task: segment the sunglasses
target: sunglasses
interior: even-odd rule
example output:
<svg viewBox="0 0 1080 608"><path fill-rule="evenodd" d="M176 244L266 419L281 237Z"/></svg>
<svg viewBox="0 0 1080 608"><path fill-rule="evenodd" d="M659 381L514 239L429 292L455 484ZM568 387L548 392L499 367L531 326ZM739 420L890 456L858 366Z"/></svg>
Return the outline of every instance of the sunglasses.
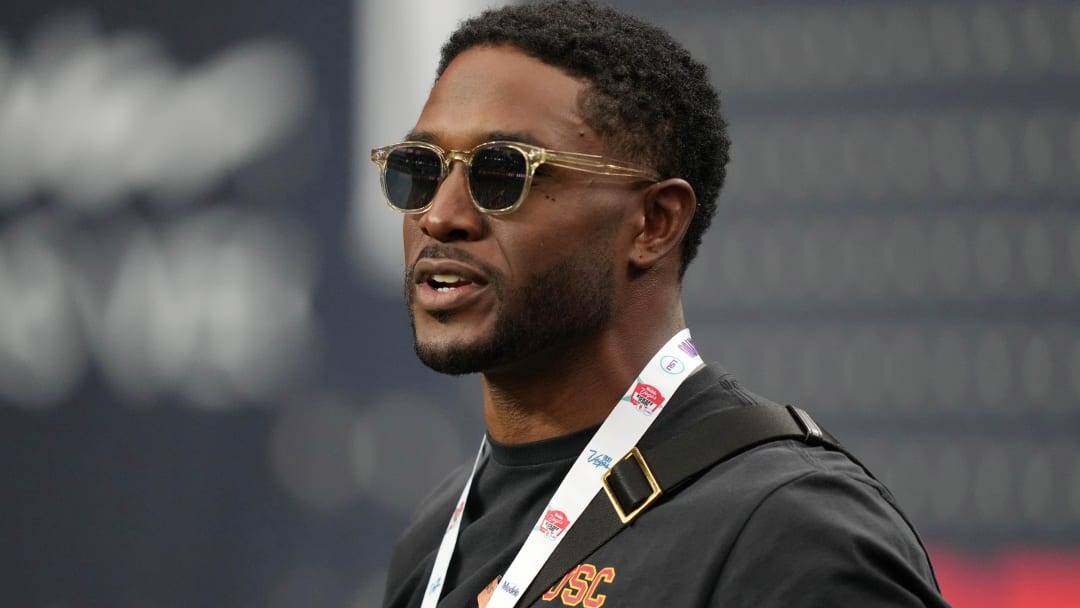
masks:
<svg viewBox="0 0 1080 608"><path fill-rule="evenodd" d="M528 195L536 168L543 164L599 175L632 178L653 182L660 181L660 175L648 169L594 155L555 151L523 143L504 141L494 141L481 144L469 151L449 150L424 142L405 142L373 149L370 158L379 168L382 188L388 204L402 213L422 213L430 207L440 185L449 174L454 160L465 163L468 188L473 203L480 212L491 214L509 213L517 209Z"/></svg>

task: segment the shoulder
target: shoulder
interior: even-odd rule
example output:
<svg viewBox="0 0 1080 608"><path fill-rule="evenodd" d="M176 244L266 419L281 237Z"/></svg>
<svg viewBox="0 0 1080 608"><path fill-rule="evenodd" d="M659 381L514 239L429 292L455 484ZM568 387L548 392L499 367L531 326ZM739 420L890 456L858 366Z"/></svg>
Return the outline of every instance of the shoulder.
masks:
<svg viewBox="0 0 1080 608"><path fill-rule="evenodd" d="M945 606L919 540L885 488L845 455L793 441L779 441L757 447L714 466L689 485L664 498L586 560L596 568L609 567L620 576L603 590L618 605L675 604L765 608L795 606ZM655 589L623 584L645 577L657 582Z"/></svg>
<svg viewBox="0 0 1080 608"><path fill-rule="evenodd" d="M741 515L722 565L717 594L722 597L737 594L749 606L793 605L803 602L825 605L943 605L934 575L921 541L887 489L844 454L789 441L762 446L735 459L703 478L707 485L740 487L737 510Z"/></svg>
<svg viewBox="0 0 1080 608"><path fill-rule="evenodd" d="M683 540L700 548L702 567L715 573L714 604L733 606L856 605L945 606L923 545L888 489L845 453L791 440L764 444L716 465L656 509L656 527L669 529L678 521L697 530ZM775 406L773 402L746 390L729 374L714 372L709 381L686 393L685 410L696 423L729 408Z"/></svg>
<svg viewBox="0 0 1080 608"><path fill-rule="evenodd" d="M734 542L746 522L776 516L785 517L784 510L803 512L827 510L821 507L831 501L856 499L881 515L887 515L890 522L908 527L892 496L887 489L845 454L820 447L812 447L795 440L782 440L761 445L714 465L693 482L664 503L671 508L700 511L705 514L719 509L725 515L721 526L733 536L729 541Z"/></svg>
<svg viewBox="0 0 1080 608"><path fill-rule="evenodd" d="M764 445L732 460L726 470L716 471L714 482L734 483L744 490L747 525L779 518L791 524L784 526L794 530L805 530L812 525L829 526L850 530L854 533L869 533L891 537L919 547L918 539L889 490L844 453L789 440Z"/></svg>

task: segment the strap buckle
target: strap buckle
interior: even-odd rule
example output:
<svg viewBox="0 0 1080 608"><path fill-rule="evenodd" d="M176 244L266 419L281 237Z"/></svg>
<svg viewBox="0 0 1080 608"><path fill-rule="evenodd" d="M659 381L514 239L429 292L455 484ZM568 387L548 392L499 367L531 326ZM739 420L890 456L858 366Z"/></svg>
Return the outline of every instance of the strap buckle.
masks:
<svg viewBox="0 0 1080 608"><path fill-rule="evenodd" d="M804 442L810 445L821 445L824 439L823 432L820 426L802 409L792 405L787 405L786 407L799 426L804 434Z"/></svg>
<svg viewBox="0 0 1080 608"><path fill-rule="evenodd" d="M601 483L616 513L624 525L629 523L659 498L662 494L662 490L651 470L637 447L633 447L624 457L601 476ZM618 464L632 459L636 462L643 476L650 486L651 492L642 503L628 513L624 510L613 490L608 479L614 469Z"/></svg>

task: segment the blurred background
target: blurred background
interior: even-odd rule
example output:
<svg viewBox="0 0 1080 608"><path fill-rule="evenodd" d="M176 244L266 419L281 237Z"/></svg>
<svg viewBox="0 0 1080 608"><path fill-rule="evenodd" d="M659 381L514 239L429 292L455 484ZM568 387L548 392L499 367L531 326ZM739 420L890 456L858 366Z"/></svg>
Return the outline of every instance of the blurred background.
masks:
<svg viewBox="0 0 1080 608"><path fill-rule="evenodd" d="M358 608L378 605L390 549L417 502L455 463L469 458L482 433L477 379L439 377L416 362L400 294L399 216L384 207L367 154L371 147L396 141L412 125L432 81L439 45L458 20L493 2L239 0L148 3L137 0L6 0L0 11L0 605L23 608L294 607ZM685 282L689 320L705 359L721 362L759 393L808 408L890 485L930 546L946 596L955 606L1038 608L1080 606L1080 204L1080 5L1062 0L929 2L809 1L736 2L623 0L612 3L667 28L710 66L731 123L733 161L719 216Z"/></svg>

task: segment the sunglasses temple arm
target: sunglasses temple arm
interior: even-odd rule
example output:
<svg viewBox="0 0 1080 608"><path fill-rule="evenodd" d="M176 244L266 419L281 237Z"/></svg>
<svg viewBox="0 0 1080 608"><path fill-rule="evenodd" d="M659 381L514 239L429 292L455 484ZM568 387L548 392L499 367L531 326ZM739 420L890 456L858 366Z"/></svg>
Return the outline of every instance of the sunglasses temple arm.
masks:
<svg viewBox="0 0 1080 608"><path fill-rule="evenodd" d="M546 163L554 166L601 175L624 177L636 177L660 182L660 177L656 172L642 168L628 165L605 162L597 157L578 157L565 154L558 154L548 153L544 159Z"/></svg>

